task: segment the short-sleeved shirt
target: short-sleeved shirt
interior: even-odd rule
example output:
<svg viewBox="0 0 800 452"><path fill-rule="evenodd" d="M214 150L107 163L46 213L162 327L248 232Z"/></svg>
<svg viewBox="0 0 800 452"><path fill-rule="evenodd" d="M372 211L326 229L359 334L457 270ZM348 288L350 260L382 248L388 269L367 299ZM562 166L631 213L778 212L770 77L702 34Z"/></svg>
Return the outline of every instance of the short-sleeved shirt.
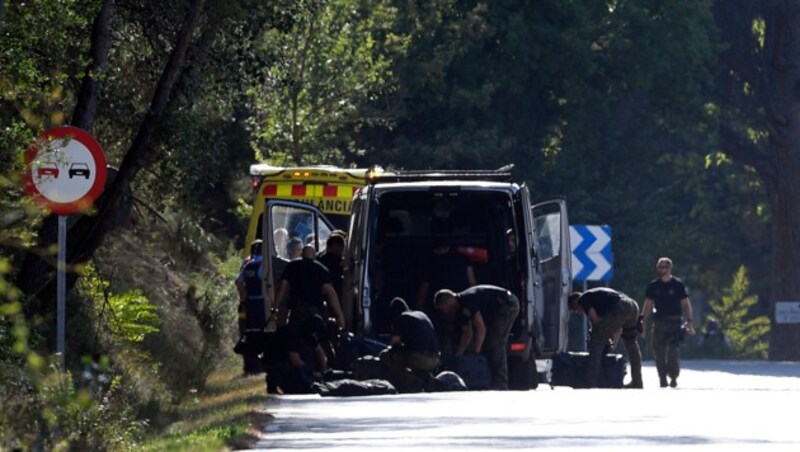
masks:
<svg viewBox="0 0 800 452"><path fill-rule="evenodd" d="M399 336L406 349L412 351L435 354L440 353L440 346L432 323L429 317L423 311L413 311L409 310L399 315L392 325L392 335Z"/></svg>
<svg viewBox="0 0 800 452"><path fill-rule="evenodd" d="M672 277L669 282L664 282L659 278L655 279L648 284L645 297L654 300L655 310L654 319L679 316L682 315L680 300L688 297L688 293L684 284L678 278Z"/></svg>
<svg viewBox="0 0 800 452"><path fill-rule="evenodd" d="M242 284L245 286L246 292L248 298L254 298L263 299L261 284L263 276L263 260L261 255L250 256L243 264L236 280L236 284Z"/></svg>
<svg viewBox="0 0 800 452"><path fill-rule="evenodd" d="M487 322L494 314L500 306L506 303L511 294L508 290L497 286L489 285L477 285L458 293L457 297L460 303L460 308L457 314L456 320L458 325L464 325L472 321L473 318L479 311Z"/></svg>
<svg viewBox="0 0 800 452"><path fill-rule="evenodd" d="M621 300L623 296L620 292L607 288L600 287L587 290L578 298L578 302L582 307L584 312L588 312L590 308L593 308L599 317L603 317L610 311L613 306Z"/></svg>
<svg viewBox="0 0 800 452"><path fill-rule="evenodd" d="M324 306L324 300L322 292L322 285L331 283L330 275L326 267L317 260L307 259L299 259L288 263L281 278L282 280L286 280L290 285L289 302L288 307L291 309L300 306L307 306L314 307L321 310Z"/></svg>

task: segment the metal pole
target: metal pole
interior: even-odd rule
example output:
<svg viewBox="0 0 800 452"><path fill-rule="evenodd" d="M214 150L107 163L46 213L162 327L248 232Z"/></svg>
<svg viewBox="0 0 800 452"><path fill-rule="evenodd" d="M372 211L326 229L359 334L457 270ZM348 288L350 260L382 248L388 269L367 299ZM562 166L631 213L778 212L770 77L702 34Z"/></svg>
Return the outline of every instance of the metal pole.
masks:
<svg viewBox="0 0 800 452"><path fill-rule="evenodd" d="M66 283L65 279L66 261L66 245L67 215L58 215L58 252L57 275L57 349L59 364L62 369L64 369L65 361L65 295Z"/></svg>

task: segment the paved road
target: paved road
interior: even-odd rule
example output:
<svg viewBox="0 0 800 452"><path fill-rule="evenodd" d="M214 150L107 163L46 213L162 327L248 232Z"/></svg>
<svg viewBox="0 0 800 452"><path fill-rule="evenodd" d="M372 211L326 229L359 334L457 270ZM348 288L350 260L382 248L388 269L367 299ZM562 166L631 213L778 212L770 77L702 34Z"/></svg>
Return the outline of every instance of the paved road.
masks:
<svg viewBox="0 0 800 452"><path fill-rule="evenodd" d="M645 362L644 375L646 388L642 390L577 390L561 387L551 389L545 385L534 391L491 391L340 398L320 397L316 395L275 397L268 402L268 411L276 418L264 427L265 435L255 448L272 451L293 450L433 450L437 452L498 449L550 451L625 450L738 451L800 451L800 425L796 419L800 401L800 363L685 361L678 388L659 389L653 364Z"/></svg>

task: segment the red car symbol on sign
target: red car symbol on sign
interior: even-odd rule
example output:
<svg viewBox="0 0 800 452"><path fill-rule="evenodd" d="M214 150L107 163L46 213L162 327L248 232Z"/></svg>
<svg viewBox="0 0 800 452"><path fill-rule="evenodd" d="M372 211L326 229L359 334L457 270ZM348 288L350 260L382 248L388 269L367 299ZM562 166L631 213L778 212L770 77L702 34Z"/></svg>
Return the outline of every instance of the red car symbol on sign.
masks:
<svg viewBox="0 0 800 452"><path fill-rule="evenodd" d="M59 169L55 163L42 163L38 169L38 177L41 179L46 176L50 176L54 178L58 178L59 174Z"/></svg>

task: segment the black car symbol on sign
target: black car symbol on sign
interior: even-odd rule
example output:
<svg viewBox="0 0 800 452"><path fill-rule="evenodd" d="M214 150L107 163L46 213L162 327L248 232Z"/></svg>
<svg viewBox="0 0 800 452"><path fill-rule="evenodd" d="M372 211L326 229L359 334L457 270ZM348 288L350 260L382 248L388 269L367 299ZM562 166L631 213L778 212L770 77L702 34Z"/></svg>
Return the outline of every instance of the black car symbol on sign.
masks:
<svg viewBox="0 0 800 452"><path fill-rule="evenodd" d="M90 175L90 170L87 164L82 162L74 162L70 167L68 171L69 178L71 179L75 176L82 176L86 179L88 179Z"/></svg>

